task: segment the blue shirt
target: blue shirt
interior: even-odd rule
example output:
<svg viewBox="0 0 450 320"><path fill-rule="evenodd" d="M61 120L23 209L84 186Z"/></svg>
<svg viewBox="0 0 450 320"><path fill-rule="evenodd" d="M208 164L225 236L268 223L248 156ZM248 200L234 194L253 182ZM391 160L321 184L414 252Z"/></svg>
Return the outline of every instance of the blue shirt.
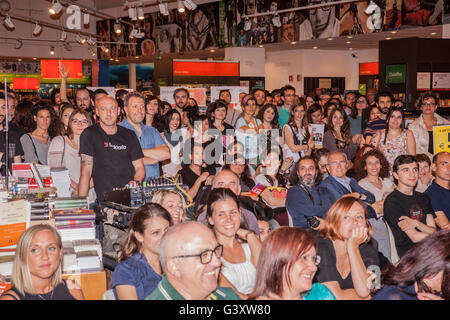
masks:
<svg viewBox="0 0 450 320"><path fill-rule="evenodd" d="M286 123L288 122L290 114L290 110L289 112L284 105L283 105L278 112L279 118L278 116L278 121L281 128L283 128Z"/></svg>
<svg viewBox="0 0 450 320"><path fill-rule="evenodd" d="M351 193L352 191L352 189L350 185L351 179L345 175L344 178L339 178L334 176L335 179L342 185Z"/></svg>
<svg viewBox="0 0 450 320"><path fill-rule="evenodd" d="M298 184L297 184L288 189L286 199L286 208L288 212L292 219L293 225L300 228L308 228L307 217L317 216L319 217L323 217L331 205L331 203L324 203L318 191L318 187L314 185L310 188L306 187L309 191L312 198L315 201L313 202L305 190Z"/></svg>
<svg viewBox="0 0 450 320"><path fill-rule="evenodd" d="M303 299L306 300L336 300L336 299L333 293L324 285L320 283L313 283L312 286L311 290L305 294L302 295Z"/></svg>
<svg viewBox="0 0 450 320"><path fill-rule="evenodd" d="M391 285L389 285L384 287L379 291L378 291L372 299L373 300L418 300L416 291L415 290L414 285L411 285L407 287L399 287Z"/></svg>
<svg viewBox="0 0 450 320"><path fill-rule="evenodd" d="M123 261L118 264L115 269L112 278L112 285L115 297L118 299L116 287L120 285L129 285L134 286L139 300L143 300L154 291L161 280L161 276L156 273L149 264L145 256L139 253L135 253L134 255Z"/></svg>
<svg viewBox="0 0 450 320"><path fill-rule="evenodd" d="M425 192L431 200L432 207L435 212L439 211L443 211L446 216L450 221L450 190L446 189L439 185L433 180L432 184L428 188Z"/></svg>
<svg viewBox="0 0 450 320"><path fill-rule="evenodd" d="M166 145L160 134L155 128L141 124L141 136L139 136L139 133L127 119L125 119L118 124L133 131L136 135L139 141L140 145L142 149L152 149L156 147L162 145ZM160 175L159 166L158 162L157 164L145 165L146 175L145 179L152 177L159 177Z"/></svg>

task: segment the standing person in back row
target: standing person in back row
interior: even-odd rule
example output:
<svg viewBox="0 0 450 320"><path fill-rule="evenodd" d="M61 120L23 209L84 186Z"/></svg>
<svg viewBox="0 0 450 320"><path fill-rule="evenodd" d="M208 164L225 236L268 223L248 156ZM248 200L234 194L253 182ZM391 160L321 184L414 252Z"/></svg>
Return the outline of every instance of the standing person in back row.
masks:
<svg viewBox="0 0 450 320"><path fill-rule="evenodd" d="M281 90L281 100L283 101L283 105L279 110L278 112L279 116L278 121L281 128L283 128L286 123L288 122L290 114L291 109L294 105L295 97L295 88L289 85L285 85Z"/></svg>
<svg viewBox="0 0 450 320"><path fill-rule="evenodd" d="M175 103L175 109L181 114L179 115L183 115L183 109L189 105L187 105L188 101L189 97L190 97L189 92L186 88L179 88L175 90L173 94L173 98Z"/></svg>
<svg viewBox="0 0 450 320"><path fill-rule="evenodd" d="M393 167L393 174L397 187L392 193L388 195L384 202L384 218L392 231L398 255L400 257L416 243L428 236L436 231L435 223L434 219L436 216L431 205L429 197L425 194L414 191L418 178L418 166L417 161L414 156L408 155L400 155L395 159Z"/></svg>
<svg viewBox="0 0 450 320"><path fill-rule="evenodd" d="M145 170L143 160L144 156L138 140L134 132L116 124L119 108L116 100L108 95L98 100L95 111L99 119L99 122L84 130L80 138L81 174L79 183L78 196L87 196L89 188L89 181L92 176L98 200L104 200L104 191L110 191L114 188L121 188L133 181L141 182L145 176Z"/></svg>
<svg viewBox="0 0 450 320"><path fill-rule="evenodd" d="M159 162L170 158L171 155L169 147L165 143L157 129L143 124L143 120L145 116L146 105L145 104L145 98L139 93L133 92L127 94L124 99L124 108L127 118L118 124L133 131L137 136L144 155L143 161L145 166L146 175L145 176L146 179L160 177Z"/></svg>

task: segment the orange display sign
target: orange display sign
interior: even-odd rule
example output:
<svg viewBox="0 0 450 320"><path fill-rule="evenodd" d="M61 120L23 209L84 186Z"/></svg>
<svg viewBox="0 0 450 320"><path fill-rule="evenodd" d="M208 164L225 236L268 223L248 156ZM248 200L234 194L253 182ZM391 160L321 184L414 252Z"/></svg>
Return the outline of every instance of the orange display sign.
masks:
<svg viewBox="0 0 450 320"><path fill-rule="evenodd" d="M239 77L239 62L224 62L202 61L173 61L173 76L202 76L235 77Z"/></svg>
<svg viewBox="0 0 450 320"><path fill-rule="evenodd" d="M39 90L40 86L40 82L39 78L13 78L13 89L16 90Z"/></svg>
<svg viewBox="0 0 450 320"><path fill-rule="evenodd" d="M16 245L19 239L22 234L26 229L26 223L15 223L17 224L1 225L0 226L0 247L4 247Z"/></svg>
<svg viewBox="0 0 450 320"><path fill-rule="evenodd" d="M68 78L83 78L82 65L82 60L41 60L41 77L44 79L56 79L60 78L59 68L60 62L69 73Z"/></svg>
<svg viewBox="0 0 450 320"><path fill-rule="evenodd" d="M362 75L378 75L379 73L379 63L377 62L374 62L370 63L360 63L359 74Z"/></svg>

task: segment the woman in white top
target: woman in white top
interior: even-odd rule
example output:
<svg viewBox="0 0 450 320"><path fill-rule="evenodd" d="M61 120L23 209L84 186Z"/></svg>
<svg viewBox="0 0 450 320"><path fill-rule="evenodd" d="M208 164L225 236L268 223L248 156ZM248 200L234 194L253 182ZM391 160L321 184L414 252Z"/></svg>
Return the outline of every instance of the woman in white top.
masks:
<svg viewBox="0 0 450 320"><path fill-rule="evenodd" d="M221 272L219 276L219 286L230 287L244 299L246 299L248 294L252 292L255 283L256 275L256 268L261 248L261 243L257 235L252 231L247 230L247 226L245 219L240 210L237 197L232 191L226 188L215 188L210 192L207 202L207 218L208 224L214 231L218 242L223 246L222 265Z"/></svg>
<svg viewBox="0 0 450 320"><path fill-rule="evenodd" d="M356 162L355 173L355 177L358 181L358 184L366 190L371 192L375 196L376 202L371 205L377 214L377 218L370 218L369 221L372 226L373 232L373 237L378 243L378 250L390 261L395 260L396 252L391 249L395 247L390 239L390 231L387 225L382 218L383 214L383 207L385 198L394 190L394 186L390 177L389 169L389 165L383 154L378 149L372 149L363 155L360 161Z"/></svg>
<svg viewBox="0 0 450 320"><path fill-rule="evenodd" d="M78 185L80 177L80 158L79 154L80 142L80 137L83 131L92 124L91 118L86 111L79 109L75 109L69 117L66 135L53 138L50 144L48 152L48 161L50 169L61 168L67 168L69 171L71 195L78 195ZM89 194L89 201L91 202L95 201L96 196L93 187L92 179L91 178Z"/></svg>
<svg viewBox="0 0 450 320"><path fill-rule="evenodd" d="M283 133L285 142L284 151L284 158L293 157L294 163L307 154L309 156L314 148L314 142L312 133L312 129L308 124L307 118L305 114L307 110L303 104L298 104L291 109L289 119L287 123L283 128Z"/></svg>

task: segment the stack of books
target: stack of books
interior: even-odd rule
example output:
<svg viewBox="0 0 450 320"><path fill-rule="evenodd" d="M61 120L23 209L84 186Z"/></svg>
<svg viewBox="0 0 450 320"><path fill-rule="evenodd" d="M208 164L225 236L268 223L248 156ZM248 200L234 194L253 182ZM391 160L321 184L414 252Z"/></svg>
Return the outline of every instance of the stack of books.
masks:
<svg viewBox="0 0 450 320"><path fill-rule="evenodd" d="M63 242L64 251L63 272L64 274L73 273L81 273L101 271L103 269L101 244L97 238L92 240L81 240L67 241Z"/></svg>

